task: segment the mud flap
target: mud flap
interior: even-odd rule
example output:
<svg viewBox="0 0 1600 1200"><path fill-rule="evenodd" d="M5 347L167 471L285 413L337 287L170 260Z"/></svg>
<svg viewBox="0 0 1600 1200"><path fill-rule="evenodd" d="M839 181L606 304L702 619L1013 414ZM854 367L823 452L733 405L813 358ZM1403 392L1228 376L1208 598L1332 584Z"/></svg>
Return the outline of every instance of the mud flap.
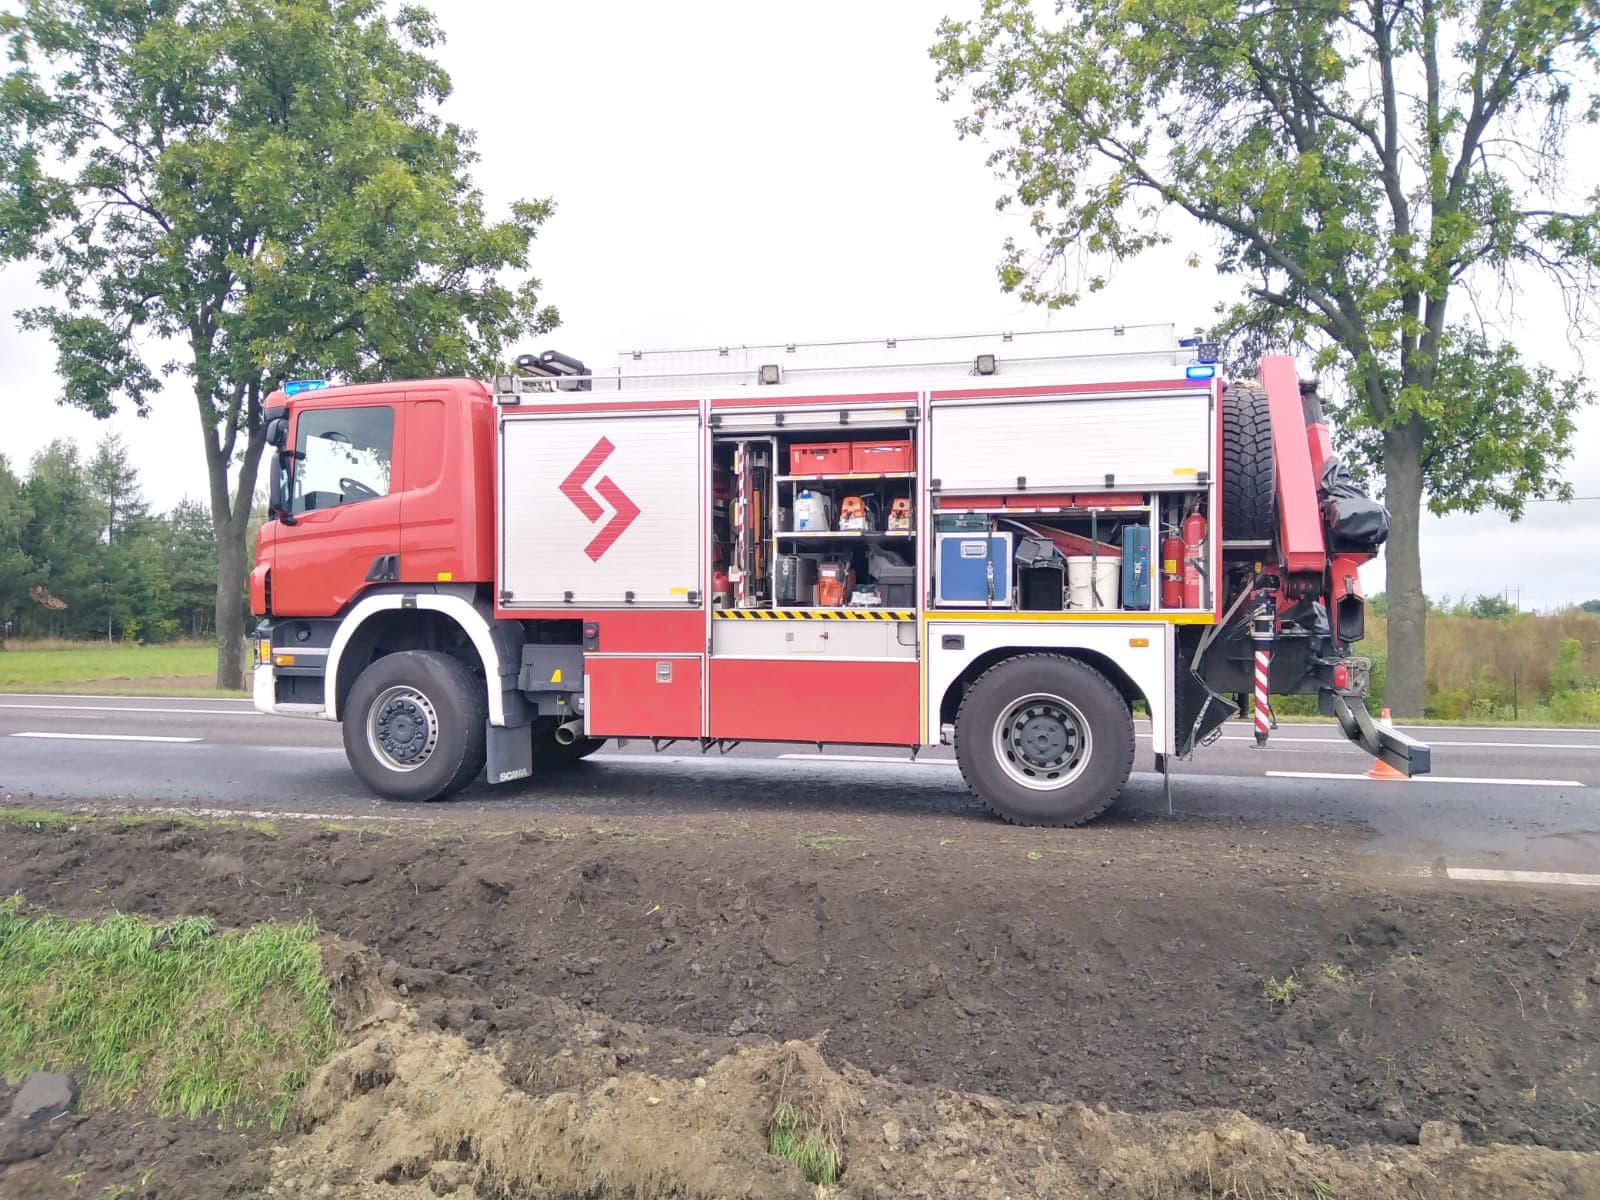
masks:
<svg viewBox="0 0 1600 1200"><path fill-rule="evenodd" d="M1237 705L1211 692L1206 697L1199 713L1180 743L1178 756L1185 759L1192 755L1197 747L1208 744L1210 737L1240 712Z"/></svg>
<svg viewBox="0 0 1600 1200"><path fill-rule="evenodd" d="M1408 777L1429 773L1431 768L1431 751L1429 746L1385 725L1376 724L1360 700L1325 689L1320 694L1321 708L1327 713L1336 717L1345 736L1377 759L1398 770Z"/></svg>
<svg viewBox="0 0 1600 1200"><path fill-rule="evenodd" d="M486 760L485 777L491 785L531 777L533 764L533 746L532 729L529 724L498 727L488 723L486 730Z"/></svg>

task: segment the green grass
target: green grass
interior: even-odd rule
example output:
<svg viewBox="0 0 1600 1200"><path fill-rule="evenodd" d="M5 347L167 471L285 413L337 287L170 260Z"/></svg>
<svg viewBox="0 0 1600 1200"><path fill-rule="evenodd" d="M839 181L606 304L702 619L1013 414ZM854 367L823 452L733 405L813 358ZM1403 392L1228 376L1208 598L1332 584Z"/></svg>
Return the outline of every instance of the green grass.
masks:
<svg viewBox="0 0 1600 1200"><path fill-rule="evenodd" d="M36 646L15 641L0 654L0 691L22 692L77 691L235 696L243 693L216 689L195 681L215 678L217 657L215 645L178 644L157 646L57 643Z"/></svg>
<svg viewBox="0 0 1600 1200"><path fill-rule="evenodd" d="M837 848L862 841L860 836L829 833L797 836L796 841L799 846L820 853L825 853Z"/></svg>
<svg viewBox="0 0 1600 1200"><path fill-rule="evenodd" d="M67 813L54 810L23 807L0 807L0 827L11 825L37 830L49 828L70 828L85 824L93 819L92 815Z"/></svg>
<svg viewBox="0 0 1600 1200"><path fill-rule="evenodd" d="M29 911L18 896L0 902L0 1074L10 1081L38 1069L82 1070L89 1095L110 1103L143 1102L158 1112L244 1121L263 1119L281 1128L297 1091L338 1043L312 927L262 925L243 932L217 931L206 917L184 917L162 925L122 914L99 921L66 920Z"/></svg>
<svg viewBox="0 0 1600 1200"><path fill-rule="evenodd" d="M770 1153L791 1161L801 1172L807 1182L826 1188L833 1187L839 1179L840 1158L837 1147L816 1131L802 1113L790 1104L779 1104L773 1115L769 1146Z"/></svg>
<svg viewBox="0 0 1600 1200"><path fill-rule="evenodd" d="M167 825L185 828L197 829L206 828L208 822L201 818L171 813L154 814L129 812L116 815L117 823L121 826L135 828L153 824Z"/></svg>
<svg viewBox="0 0 1600 1200"><path fill-rule="evenodd" d="M592 833L599 837L630 844L665 844L671 839L667 836L644 831L630 830L625 828L600 825L592 828Z"/></svg>
<svg viewBox="0 0 1600 1200"><path fill-rule="evenodd" d="M1288 1006L1297 1000L1304 987L1292 973L1280 982L1276 977L1267 979L1263 986L1263 997L1274 1005Z"/></svg>

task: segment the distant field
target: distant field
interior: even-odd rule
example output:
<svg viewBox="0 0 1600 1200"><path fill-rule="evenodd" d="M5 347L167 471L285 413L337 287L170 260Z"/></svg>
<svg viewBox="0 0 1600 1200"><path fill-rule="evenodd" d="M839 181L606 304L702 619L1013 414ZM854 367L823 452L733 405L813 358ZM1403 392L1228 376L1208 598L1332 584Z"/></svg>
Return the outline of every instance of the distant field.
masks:
<svg viewBox="0 0 1600 1200"><path fill-rule="evenodd" d="M214 687L217 660L215 644L180 643L160 646L144 646L71 643L25 643L13 641L0 654L0 691L78 691L186 694L190 695L223 694Z"/></svg>

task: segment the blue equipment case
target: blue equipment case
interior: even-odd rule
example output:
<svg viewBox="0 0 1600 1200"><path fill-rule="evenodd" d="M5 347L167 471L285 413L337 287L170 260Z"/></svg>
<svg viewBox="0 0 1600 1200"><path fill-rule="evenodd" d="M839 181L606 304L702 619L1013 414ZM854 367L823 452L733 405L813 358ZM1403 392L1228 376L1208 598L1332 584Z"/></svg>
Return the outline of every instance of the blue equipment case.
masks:
<svg viewBox="0 0 1600 1200"><path fill-rule="evenodd" d="M1123 527L1122 536L1122 579L1121 583L1122 605L1125 609L1148 610L1151 604L1151 531L1147 525Z"/></svg>
<svg viewBox="0 0 1600 1200"><path fill-rule="evenodd" d="M942 606L1012 608L1013 536L1010 532L994 533L938 532L937 537L937 570L935 603Z"/></svg>

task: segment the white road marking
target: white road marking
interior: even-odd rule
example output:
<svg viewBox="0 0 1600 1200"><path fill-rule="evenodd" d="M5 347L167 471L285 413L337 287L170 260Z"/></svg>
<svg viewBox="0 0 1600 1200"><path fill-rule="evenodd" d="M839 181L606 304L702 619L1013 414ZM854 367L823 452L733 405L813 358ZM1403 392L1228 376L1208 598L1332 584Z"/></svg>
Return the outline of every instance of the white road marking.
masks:
<svg viewBox="0 0 1600 1200"><path fill-rule="evenodd" d="M955 767L959 764L952 760L927 758L915 760L907 758L891 758L880 756L864 755L816 753L816 754L791 753L778 755L779 759L820 762L853 762L898 765Z"/></svg>
<svg viewBox="0 0 1600 1200"><path fill-rule="evenodd" d="M1424 738L1431 747L1472 748L1491 748L1585 750L1600 752L1600 743L1507 742L1491 741L1455 741ZM1325 745L1331 747L1342 747L1349 744L1343 736L1327 737L1299 737L1270 735L1267 749L1280 743ZM1224 735L1219 741L1254 742L1253 735ZM1137 737L1148 738L1153 735L1147 733L1137 733Z"/></svg>
<svg viewBox="0 0 1600 1200"><path fill-rule="evenodd" d="M0 709L22 709L26 710L65 713L80 712L149 713L183 715L256 716L263 715L254 710L237 710L135 706L83 705L58 705L0 702Z"/></svg>
<svg viewBox="0 0 1600 1200"><path fill-rule="evenodd" d="M1585 874L1565 872L1453 867L1446 865L1445 875L1451 879L1473 881L1548 884L1600 887L1600 874Z"/></svg>
<svg viewBox="0 0 1600 1200"><path fill-rule="evenodd" d="M78 701L93 700L136 701L157 701L179 699L219 704L231 704L254 705L251 697L185 697L156 695L64 693L8 693L0 692L0 698L32 700L47 699L58 699Z"/></svg>
<svg viewBox="0 0 1600 1200"><path fill-rule="evenodd" d="M9 736L25 738L44 739L134 742L173 743L193 743L203 741L198 737L184 737L145 735L105 734L30 731L13 733Z"/></svg>
<svg viewBox="0 0 1600 1200"><path fill-rule="evenodd" d="M1515 778L1460 777L1430 775L1411 776L1410 781L1427 783L1562 787L1585 787L1581 781ZM1268 771L1263 773L1268 777L1331 780L1366 780L1370 778L1367 774L1319 772ZM1374 782L1395 782L1391 780L1374 780Z"/></svg>

